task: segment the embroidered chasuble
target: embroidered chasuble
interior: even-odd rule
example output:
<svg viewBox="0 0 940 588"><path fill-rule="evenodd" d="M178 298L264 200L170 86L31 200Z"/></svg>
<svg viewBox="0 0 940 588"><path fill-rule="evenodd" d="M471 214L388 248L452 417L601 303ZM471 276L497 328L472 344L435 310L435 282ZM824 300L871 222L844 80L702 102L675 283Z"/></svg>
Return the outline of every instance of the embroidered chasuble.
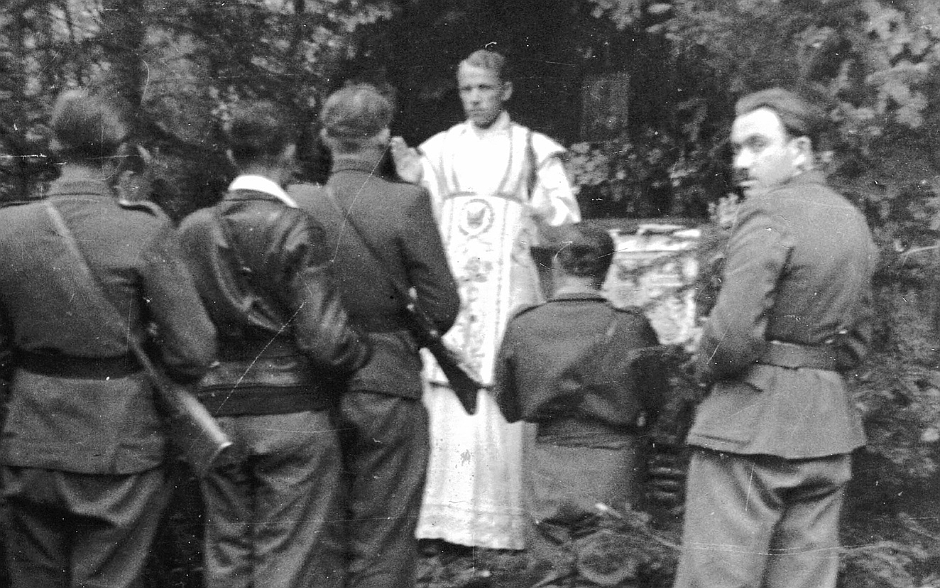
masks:
<svg viewBox="0 0 940 588"><path fill-rule="evenodd" d="M453 346L464 351L489 386L492 382L496 354L507 320L518 306L543 301L537 271L529 249L539 242L541 227L555 227L579 221L580 214L559 158L564 149L550 138L513 123L504 112L490 129L481 130L465 122L433 137L422 145L423 184L430 192L452 271L460 286L461 312L446 337ZM523 424L506 424L489 392L480 392L477 415L466 415L430 354L425 353L426 402L431 418L432 451L422 511L417 532L419 538L438 538L454 543L504 549L523 548L524 513L521 501Z"/></svg>

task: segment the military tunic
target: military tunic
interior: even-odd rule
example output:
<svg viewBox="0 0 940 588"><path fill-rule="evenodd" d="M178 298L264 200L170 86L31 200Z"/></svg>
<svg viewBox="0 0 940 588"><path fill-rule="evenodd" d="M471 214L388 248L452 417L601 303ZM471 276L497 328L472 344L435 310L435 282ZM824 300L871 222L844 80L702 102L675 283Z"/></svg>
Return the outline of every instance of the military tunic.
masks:
<svg viewBox="0 0 940 588"><path fill-rule="evenodd" d="M562 577L572 572L572 538L583 522L596 514L596 503L603 503L622 511L626 504L636 505L643 468L642 435L663 404L666 390L663 370L655 369L658 340L649 322L638 309L615 309L597 291L576 289L559 291L549 302L520 311L508 324L496 365L496 401L510 423L521 419L537 424L536 439L524 458L528 528L526 542L533 568L544 568L540 576Z"/></svg>
<svg viewBox="0 0 940 588"><path fill-rule="evenodd" d="M9 412L0 444L4 492L10 512L5 532L13 586L63 585L129 586L140 573L164 503L163 470L165 440L151 388L127 348L128 332L141 337L150 322L156 327L155 349L171 377L188 382L202 375L215 356L215 332L201 304L182 259L174 226L155 206L146 204L121 205L103 181L54 181L48 195L69 228L101 289L122 320L103 322L61 277L73 259L54 229L43 202L14 207L0 211L0 348L10 352L13 374Z"/></svg>
<svg viewBox="0 0 940 588"><path fill-rule="evenodd" d="M676 584L679 588L718 588L751 585L817 588L834 585L838 566L838 516L850 470L849 453L865 443L860 420L839 369L851 368L864 356L871 336L871 279L878 254L862 214L845 199L827 187L820 172L809 171L742 204L730 241L721 291L704 329L698 354L701 377L712 385L710 393L700 406L687 442L697 448L690 471L683 555ZM838 362L832 369L776 365L765 359L775 341L815 350L831 349Z"/></svg>

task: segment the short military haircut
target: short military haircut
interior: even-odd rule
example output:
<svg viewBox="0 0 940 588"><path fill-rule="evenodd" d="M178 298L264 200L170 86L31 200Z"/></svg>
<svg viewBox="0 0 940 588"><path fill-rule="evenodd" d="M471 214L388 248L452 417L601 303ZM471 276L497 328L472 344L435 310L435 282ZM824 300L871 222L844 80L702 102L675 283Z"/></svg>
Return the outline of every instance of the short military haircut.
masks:
<svg viewBox="0 0 940 588"><path fill-rule="evenodd" d="M573 276L592 278L599 287L606 277L607 273L612 261L615 250L614 242L608 231L601 227L587 223L577 223L565 229L558 242L555 258L561 269L566 273Z"/></svg>
<svg viewBox="0 0 940 588"><path fill-rule="evenodd" d="M809 138L814 149L818 149L827 121L825 112L808 97L780 87L774 87L749 94L739 99L735 107L735 116L741 116L762 108L766 108L775 112L780 119L787 133L794 138L805 136Z"/></svg>
<svg viewBox="0 0 940 588"><path fill-rule="evenodd" d="M343 153L356 152L369 145L373 144L376 137L392 123L393 107L390 99L371 84L351 84L331 94L325 102L320 115L324 133L332 147Z"/></svg>
<svg viewBox="0 0 940 588"><path fill-rule="evenodd" d="M232 110L230 122L227 131L230 149L236 165L243 166L249 163L274 159L280 155L287 146L296 143L297 127L283 109L268 101L251 101L236 104Z"/></svg>
<svg viewBox="0 0 940 588"><path fill-rule="evenodd" d="M52 132L52 150L62 159L68 162L78 162L99 166L114 156L129 134L129 127L125 114L119 106L102 96L93 94L83 89L66 90L58 96L53 107L50 125Z"/></svg>
<svg viewBox="0 0 940 588"><path fill-rule="evenodd" d="M482 49L474 52L458 64L458 69L465 65L494 72L501 81L508 81L509 70L506 58L498 52L486 49Z"/></svg>

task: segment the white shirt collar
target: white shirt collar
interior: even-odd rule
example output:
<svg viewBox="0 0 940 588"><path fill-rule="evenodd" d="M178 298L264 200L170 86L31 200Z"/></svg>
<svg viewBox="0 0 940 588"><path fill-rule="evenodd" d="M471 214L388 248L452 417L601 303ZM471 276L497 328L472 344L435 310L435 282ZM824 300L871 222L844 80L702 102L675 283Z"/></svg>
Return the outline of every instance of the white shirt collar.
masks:
<svg viewBox="0 0 940 588"><path fill-rule="evenodd" d="M271 180L259 175L239 175L229 186L228 191L247 190L265 193L275 197L291 208L298 208L297 204L281 187Z"/></svg>

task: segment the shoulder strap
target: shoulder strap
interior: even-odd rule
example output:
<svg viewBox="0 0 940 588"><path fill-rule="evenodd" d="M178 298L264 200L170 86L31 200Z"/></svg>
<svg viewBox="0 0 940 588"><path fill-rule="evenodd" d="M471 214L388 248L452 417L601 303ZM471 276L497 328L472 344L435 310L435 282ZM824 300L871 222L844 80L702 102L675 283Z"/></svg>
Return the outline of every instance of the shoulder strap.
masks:
<svg viewBox="0 0 940 588"><path fill-rule="evenodd" d="M142 338L131 329L127 329L126 338L129 349L145 372L160 402L166 410L169 429L169 436L198 475L203 475L213 467L232 446L232 442L197 398L190 392L175 384L157 367L144 350ZM75 287L83 287L89 295L88 302L95 305L106 316L122 317L116 306L107 299L99 281L95 278L73 235L59 212L49 200L45 200L45 208L57 231L64 240L73 260L69 267L73 268L75 277L81 279Z"/></svg>
<svg viewBox="0 0 940 588"><path fill-rule="evenodd" d="M252 271L251 267L247 264L244 258L229 224L224 218L218 205L212 207L214 219L219 226L225 240L229 245L232 251L238 266L238 271L243 275L247 276L251 275Z"/></svg>
<svg viewBox="0 0 940 588"><path fill-rule="evenodd" d="M117 321L122 316L115 306L108 300L99 282L93 274L73 235L58 210L50 200L44 200L45 207L50 219L58 232L65 242L67 248L72 255L74 262L72 266L76 272L85 282L81 284L87 292L95 296L88 296L88 303L94 304L97 310L104 316L113 316ZM150 377L156 379L161 378L143 348L142 343L134 332L128 328L126 333L129 348Z"/></svg>
<svg viewBox="0 0 940 588"><path fill-rule="evenodd" d="M96 295L89 296L87 301L95 306L95 310L99 311L104 316L111 315L115 317L121 316L106 297L98 281L93 274L78 246L76 239L66 224L59 211L50 200L43 200L44 207L57 232L63 239L68 250L72 255L75 262L71 267L85 281L82 285L88 293Z"/></svg>
<svg viewBox="0 0 940 588"><path fill-rule="evenodd" d="M486 387L482 382L475 368L466 358L461 351L451 348L443 339L443 335L428 315L422 308L416 294L408 285L387 270L388 264L383 263L384 258L374 245L368 240L350 215L344 210L335 197L331 187L325 186L325 197L376 261L398 296L404 311L410 322L410 329L422 347L426 348L434 357L468 415L476 412L478 390Z"/></svg>
<svg viewBox="0 0 940 588"><path fill-rule="evenodd" d="M246 283L242 285L250 292L250 287L253 283L257 288L258 284L255 280L255 271L247 261L229 221L228 222L222 214L220 203L212 207L212 214L223 235L225 242L229 245L238 266L236 270L240 276L242 276ZM278 199L278 203L283 206L279 209L278 215L270 224L276 224L287 210L292 208L290 204L282 200ZM256 295L260 295L256 289L252 293Z"/></svg>
<svg viewBox="0 0 940 588"><path fill-rule="evenodd" d="M377 249L365 236L356 224L352 217L339 203L331 187L325 186L325 198L330 204L340 215L344 223L348 226L377 262L386 278L391 284L402 301L406 304L411 300L410 288L389 271L387 270L388 266L385 259Z"/></svg>

